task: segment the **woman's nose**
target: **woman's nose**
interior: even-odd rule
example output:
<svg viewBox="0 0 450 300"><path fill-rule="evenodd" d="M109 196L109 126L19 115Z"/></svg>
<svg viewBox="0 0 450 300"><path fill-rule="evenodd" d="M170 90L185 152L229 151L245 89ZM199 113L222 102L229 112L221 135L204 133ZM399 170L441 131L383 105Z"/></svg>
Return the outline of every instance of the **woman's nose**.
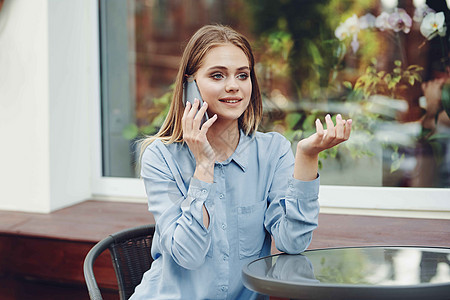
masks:
<svg viewBox="0 0 450 300"><path fill-rule="evenodd" d="M236 78L235 78L232 77L227 79L226 86L225 85L226 92L235 92L239 90L239 86Z"/></svg>

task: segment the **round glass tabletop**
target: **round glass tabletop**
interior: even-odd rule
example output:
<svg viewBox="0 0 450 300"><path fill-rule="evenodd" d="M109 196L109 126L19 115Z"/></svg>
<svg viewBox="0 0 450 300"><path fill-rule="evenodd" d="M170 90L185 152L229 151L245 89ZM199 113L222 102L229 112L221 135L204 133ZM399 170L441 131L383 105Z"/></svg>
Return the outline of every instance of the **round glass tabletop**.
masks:
<svg viewBox="0 0 450 300"><path fill-rule="evenodd" d="M251 289L264 294L301 299L450 299L450 248L386 247L362 247L360 248L340 248L313 250L296 255L279 254L259 259L248 264L243 270L243 276L244 284Z"/></svg>

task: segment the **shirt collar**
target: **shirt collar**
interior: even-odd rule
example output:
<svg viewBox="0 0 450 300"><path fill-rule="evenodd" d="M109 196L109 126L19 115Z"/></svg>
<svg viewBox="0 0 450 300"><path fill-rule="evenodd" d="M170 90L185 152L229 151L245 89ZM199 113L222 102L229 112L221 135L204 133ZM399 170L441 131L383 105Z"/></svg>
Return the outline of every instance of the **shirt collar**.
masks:
<svg viewBox="0 0 450 300"><path fill-rule="evenodd" d="M238 166L245 172L248 166L249 160L249 158L250 144L253 139L254 135L247 135L242 131L244 130L240 129L240 137L238 145L236 149L230 158L230 159L235 161Z"/></svg>

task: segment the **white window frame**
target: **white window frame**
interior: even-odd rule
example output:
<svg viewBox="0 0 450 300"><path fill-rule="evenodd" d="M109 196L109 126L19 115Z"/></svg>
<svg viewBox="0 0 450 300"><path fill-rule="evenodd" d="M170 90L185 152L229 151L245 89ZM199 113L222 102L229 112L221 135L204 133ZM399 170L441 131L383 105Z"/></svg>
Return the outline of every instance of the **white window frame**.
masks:
<svg viewBox="0 0 450 300"><path fill-rule="evenodd" d="M434 212L441 212L440 216L450 219L450 189L440 188L411 188L343 186L322 185L320 189L319 200L322 208L341 209L349 212L353 209L372 210L386 210L402 212L411 212L411 216L416 212L423 212L427 214ZM95 87L93 92L96 96L92 104L92 122L93 126L91 143L92 149L92 195L94 199L98 199L114 201L137 202L143 203L147 202L142 179L128 178L106 177L102 176L101 116L100 81L100 56L98 27L94 29L97 33L97 43L91 43L95 49L90 49L95 61L92 72L98 76L93 76L97 82L91 85ZM94 0L96 6L98 11L98 2Z"/></svg>

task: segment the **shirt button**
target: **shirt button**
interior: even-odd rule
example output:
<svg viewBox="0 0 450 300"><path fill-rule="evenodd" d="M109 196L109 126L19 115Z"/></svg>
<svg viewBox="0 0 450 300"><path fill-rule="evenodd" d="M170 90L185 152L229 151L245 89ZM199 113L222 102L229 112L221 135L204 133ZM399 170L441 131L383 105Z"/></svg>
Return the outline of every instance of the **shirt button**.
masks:
<svg viewBox="0 0 450 300"><path fill-rule="evenodd" d="M228 288L226 286L222 286L221 289L221 291L226 292Z"/></svg>
<svg viewBox="0 0 450 300"><path fill-rule="evenodd" d="M219 196L220 199L224 198L224 196L225 195L221 194Z"/></svg>
<svg viewBox="0 0 450 300"><path fill-rule="evenodd" d="M227 226L224 222L222 225L222 229L224 230L228 227Z"/></svg>
<svg viewBox="0 0 450 300"><path fill-rule="evenodd" d="M227 261L228 260L228 256L226 255L223 256L223 261Z"/></svg>
<svg viewBox="0 0 450 300"><path fill-rule="evenodd" d="M202 189L201 192L203 193L207 193L207 190L206 189Z"/></svg>

